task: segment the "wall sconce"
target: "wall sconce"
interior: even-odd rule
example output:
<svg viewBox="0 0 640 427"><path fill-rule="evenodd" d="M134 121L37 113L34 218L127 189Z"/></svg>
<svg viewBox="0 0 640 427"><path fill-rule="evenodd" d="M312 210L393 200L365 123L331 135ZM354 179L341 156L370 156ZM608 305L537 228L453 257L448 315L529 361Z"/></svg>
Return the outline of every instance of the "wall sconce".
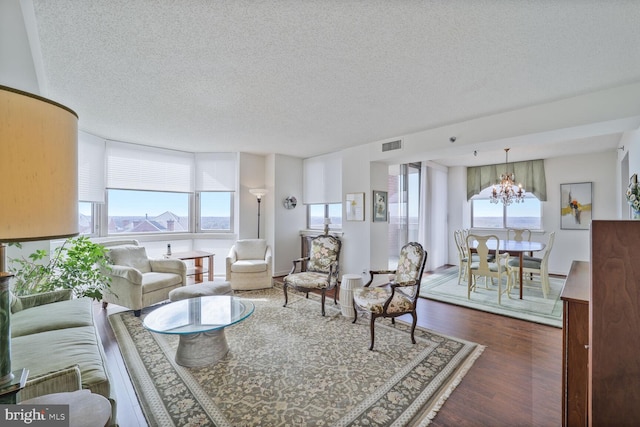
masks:
<svg viewBox="0 0 640 427"><path fill-rule="evenodd" d="M288 197L286 197L283 201L283 206L287 209L294 209L297 205L297 201L296 197L292 196Z"/></svg>

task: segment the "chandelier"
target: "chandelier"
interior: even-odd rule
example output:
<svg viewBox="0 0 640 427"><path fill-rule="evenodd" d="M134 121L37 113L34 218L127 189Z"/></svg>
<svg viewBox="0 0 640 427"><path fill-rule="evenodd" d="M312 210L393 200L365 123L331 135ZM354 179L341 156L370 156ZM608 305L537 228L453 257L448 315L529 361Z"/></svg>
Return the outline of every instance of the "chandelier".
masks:
<svg viewBox="0 0 640 427"><path fill-rule="evenodd" d="M505 169L505 173L500 175L500 183L496 186L495 184L492 189L492 193L490 197L490 202L496 204L501 201L506 206L510 205L513 202L519 203L524 202L525 189L524 191L521 184L514 184L515 176L513 172L511 173L508 172L508 157L509 147L504 150L506 154Z"/></svg>

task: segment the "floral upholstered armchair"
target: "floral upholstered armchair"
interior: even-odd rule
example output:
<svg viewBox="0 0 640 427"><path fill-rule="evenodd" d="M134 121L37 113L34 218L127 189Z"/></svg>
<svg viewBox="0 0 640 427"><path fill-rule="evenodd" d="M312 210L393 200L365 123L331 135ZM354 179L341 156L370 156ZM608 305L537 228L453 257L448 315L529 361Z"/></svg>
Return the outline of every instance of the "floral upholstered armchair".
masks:
<svg viewBox="0 0 640 427"><path fill-rule="evenodd" d="M375 320L379 317L390 317L395 324L395 317L410 313L413 319L411 331L412 343L416 343L414 333L417 321L416 302L419 295L421 280L427 257L427 253L419 243L411 242L402 247L396 270L370 271L370 280L361 288L356 288L353 295L354 317L353 324L357 321L358 311L371 313L371 341L369 350L373 349L375 336L374 329ZM374 275L385 274L391 275L391 282L383 286L377 287L369 286L373 283Z"/></svg>
<svg viewBox="0 0 640 427"><path fill-rule="evenodd" d="M284 279L283 289L285 301L284 306L285 308L288 302L288 296L287 291L289 287L301 292L308 293L315 290L320 291L321 295L321 310L322 316L325 316L325 303L326 291L334 288L338 285L339 263L339 258L341 247L341 241L336 237L329 235L323 235L315 237L311 240L310 245L309 256L297 259L293 261L293 267L289 274ZM337 304L337 290L334 294L334 304ZM303 270L303 262L305 271L295 272L298 266Z"/></svg>

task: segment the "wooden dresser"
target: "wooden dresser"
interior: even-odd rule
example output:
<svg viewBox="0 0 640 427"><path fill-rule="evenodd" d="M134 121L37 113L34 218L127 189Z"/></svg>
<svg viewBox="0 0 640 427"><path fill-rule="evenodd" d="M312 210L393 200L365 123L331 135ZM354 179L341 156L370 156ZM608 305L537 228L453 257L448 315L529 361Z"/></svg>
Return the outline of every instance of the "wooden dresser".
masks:
<svg viewBox="0 0 640 427"><path fill-rule="evenodd" d="M574 261L561 295L564 307L563 342L563 392L562 419L563 426L636 426L640 419L640 252L640 221L620 220L593 220L591 226L590 262Z"/></svg>
<svg viewBox="0 0 640 427"><path fill-rule="evenodd" d="M568 274L561 295L563 303L563 349L562 408L562 426L586 426L588 409L588 357L589 323L590 273L590 266L588 262L580 261L574 261Z"/></svg>
<svg viewBox="0 0 640 427"><path fill-rule="evenodd" d="M589 426L617 426L638 425L640 419L640 221L624 220L613 221L593 220L591 227L591 298L589 324Z"/></svg>

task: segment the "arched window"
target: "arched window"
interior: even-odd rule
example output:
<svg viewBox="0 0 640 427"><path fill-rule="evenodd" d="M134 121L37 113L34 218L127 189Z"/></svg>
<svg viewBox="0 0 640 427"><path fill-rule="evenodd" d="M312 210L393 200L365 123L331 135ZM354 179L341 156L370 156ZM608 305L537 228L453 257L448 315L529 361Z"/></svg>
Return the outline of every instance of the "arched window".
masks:
<svg viewBox="0 0 640 427"><path fill-rule="evenodd" d="M490 197L492 189L491 186L484 189L478 194L471 198L471 216L472 220L471 225L474 228L495 228L499 229L508 228L524 228L532 230L538 230L542 229L542 205L540 200L535 196L527 191L524 202L520 203L513 203L507 207L500 202L496 203L490 203Z"/></svg>

